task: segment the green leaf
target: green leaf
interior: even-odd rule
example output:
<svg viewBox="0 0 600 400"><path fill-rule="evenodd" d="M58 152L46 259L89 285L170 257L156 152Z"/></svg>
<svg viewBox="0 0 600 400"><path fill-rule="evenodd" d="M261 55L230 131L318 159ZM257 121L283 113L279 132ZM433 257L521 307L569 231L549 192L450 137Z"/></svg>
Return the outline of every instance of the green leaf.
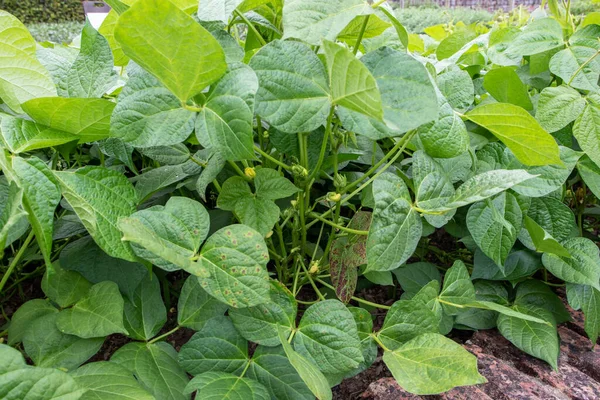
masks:
<svg viewBox="0 0 600 400"><path fill-rule="evenodd" d="M12 160L12 166L14 177L19 185L23 190L23 199L22 203L23 207L27 213L41 251L48 265L51 257L54 214L54 212L61 198L61 194L58 187L56 180L50 169L43 161L36 157L26 159L15 156ZM6 175L9 172L4 171Z"/></svg>
<svg viewBox="0 0 600 400"><path fill-rule="evenodd" d="M336 374L343 373L356 368L363 359L355 320L344 304L336 300L325 300L310 306L304 313L293 341L294 349L304 357L316 365L324 374Z"/></svg>
<svg viewBox="0 0 600 400"><path fill-rule="evenodd" d="M177 353L173 347L167 343L161 342L150 344L135 342L124 345L111 356L111 361L121 365L133 373L142 387L153 395L156 399L175 400L189 400L189 396L183 393L189 380L185 372L178 363L177 358Z"/></svg>
<svg viewBox="0 0 600 400"><path fill-rule="evenodd" d="M321 371L311 362L296 352L288 342L285 333L285 329L279 329L279 338L285 353L290 363L312 393L316 396L318 400L332 400L332 394L329 383Z"/></svg>
<svg viewBox="0 0 600 400"><path fill-rule="evenodd" d="M600 94L591 94L588 98L589 103L585 107L582 114L577 119L573 127L573 134L581 147L589 157L598 166L600 166Z"/></svg>
<svg viewBox="0 0 600 400"><path fill-rule="evenodd" d="M0 395L3 399L12 400L22 399L33 400L74 400L83 399L84 389L79 388L74 379L64 372L56 369L42 368L36 368L26 365L25 361L19 351L1 343L0 346Z"/></svg>
<svg viewBox="0 0 600 400"><path fill-rule="evenodd" d="M143 400L154 400L155 398L145 390L141 386L127 369L115 363L111 362L101 361L87 364L74 371L71 375L79 387L88 390L80 400L126 400L130 399Z"/></svg>
<svg viewBox="0 0 600 400"><path fill-rule="evenodd" d="M278 335L278 327L284 327L288 333L295 327L295 323L297 311L297 303L291 292L281 282L270 280L270 301L253 307L243 308L239 309L231 308L228 313L237 331L247 340L265 346L272 347L280 345Z"/></svg>
<svg viewBox="0 0 600 400"><path fill-rule="evenodd" d="M509 103L523 108L530 111L533 107L527 88L512 67L503 67L501 68L493 69L484 76L483 85L486 90L500 103Z"/></svg>
<svg viewBox="0 0 600 400"><path fill-rule="evenodd" d="M133 150L134 150L133 146L129 144L118 138L113 138L111 137L98 142L99 150L104 154L115 159L120 161L128 167L131 171L137 171L134 163L132 158Z"/></svg>
<svg viewBox="0 0 600 400"><path fill-rule="evenodd" d="M596 344L600 330L600 291L592 287L587 285L567 284L567 298L571 306L575 309L582 309L585 317L584 325L584 329L593 344Z"/></svg>
<svg viewBox="0 0 600 400"><path fill-rule="evenodd" d="M529 276L536 272L540 267L541 261L540 256L528 250L519 250L511 252L507 258L504 267L504 274L494 261L485 256L481 250L477 248L475 252L474 262L474 266L471 279L506 280L516 281Z"/></svg>
<svg viewBox="0 0 600 400"><path fill-rule="evenodd" d="M196 376L211 371L231 373L241 373L248 361L248 343L236 330L233 324L229 318L224 316L220 316L208 320L203 326L181 349L178 360L180 365L191 375Z"/></svg>
<svg viewBox="0 0 600 400"><path fill-rule="evenodd" d="M276 170L267 168L262 168L256 171L256 175L254 179L254 183L257 196L271 200L275 200L289 197L301 190L293 184L290 180L284 177Z"/></svg>
<svg viewBox="0 0 600 400"><path fill-rule="evenodd" d="M182 142L189 137L193 130L195 113L181 107L181 102L152 75L138 67L129 67L128 72L130 77L119 96L111 118L110 136L119 138L132 145L144 149L157 146L175 145Z"/></svg>
<svg viewBox="0 0 600 400"><path fill-rule="evenodd" d="M121 241L121 233L117 226L117 221L122 217L131 215L135 210L137 199L134 188L124 175L117 171L95 166L87 166L74 172L64 171L58 171L54 173L61 186L63 195L72 207L94 240L108 255L130 261L135 261L136 259L128 243Z"/></svg>
<svg viewBox="0 0 600 400"><path fill-rule="evenodd" d="M244 0L206 0L198 10L198 19L201 21L220 21L227 24L232 13Z"/></svg>
<svg viewBox="0 0 600 400"><path fill-rule="evenodd" d="M274 127L288 133L302 132L315 130L326 121L330 106L327 75L324 67L317 55L306 45L300 42L275 40L262 48L252 57L249 65L255 72L259 80L259 88L256 95L256 113L262 117Z"/></svg>
<svg viewBox="0 0 600 400"><path fill-rule="evenodd" d="M474 101L475 91L473 81L471 77L467 71L459 69L454 69L440 74L437 78L437 84L440 91L447 100L451 107L458 110L464 110L470 107Z"/></svg>
<svg viewBox="0 0 600 400"><path fill-rule="evenodd" d="M429 156L440 158L453 158L467 151L470 141L468 132L464 123L460 117L454 112L449 102L439 93L437 96L439 108L439 114L437 120L423 125L418 128L418 139L423 148Z"/></svg>
<svg viewBox="0 0 600 400"><path fill-rule="evenodd" d="M577 169L581 177L587 186L597 198L600 198L600 166L596 164L585 154L579 161L577 165Z"/></svg>
<svg viewBox="0 0 600 400"><path fill-rule="evenodd" d="M337 39L338 41L342 41L354 46L359 36L366 18L368 18L367 24L361 38L366 39L376 37L382 34L387 29L392 26L390 23L383 21L377 14L371 14L369 15L357 16L338 34Z"/></svg>
<svg viewBox="0 0 600 400"><path fill-rule="evenodd" d="M413 163L412 168L413 180L415 188L415 204L420 208L427 209L443 207L455 193L454 187L448 176L443 168L423 151L419 150L413 153ZM426 215L425 217L429 223L436 227L440 227L444 225L453 217L453 213L449 213L441 216Z"/></svg>
<svg viewBox="0 0 600 400"><path fill-rule="evenodd" d="M104 338L83 339L79 337L62 333L56 328L56 323L59 313L51 313L35 320L28 329L23 338L23 347L28 356L32 359L36 366L45 367L64 368L68 370L75 369L85 362L91 357L98 352L104 341Z"/></svg>
<svg viewBox="0 0 600 400"><path fill-rule="evenodd" d="M60 266L65 270L74 271L78 272L89 281L94 284L106 281L113 281L118 285L121 292L128 298L133 301L135 290L144 277L148 274L147 268L140 264L126 261L122 259L110 257L99 247L96 244L90 236L85 236L68 244L60 253Z"/></svg>
<svg viewBox="0 0 600 400"><path fill-rule="evenodd" d="M41 283L41 288L46 296L60 307L65 308L74 304L86 295L93 285L89 282L77 272L65 270L61 268L60 264L56 262L47 268Z"/></svg>
<svg viewBox="0 0 600 400"><path fill-rule="evenodd" d="M82 298L71 308L60 312L56 321L57 328L62 332L84 338L104 337L114 333L119 333L128 334L123 324L123 313L124 303L117 286L114 282L106 281L97 284L91 287L86 297Z"/></svg>
<svg viewBox="0 0 600 400"><path fill-rule="evenodd" d="M500 103L492 103L479 106L466 114L466 118L487 129L497 137L510 149L520 162L530 166L552 164L561 164L558 147L553 137L545 131L533 117L523 109L512 104Z"/></svg>
<svg viewBox="0 0 600 400"><path fill-rule="evenodd" d="M575 90L568 86L558 86L556 87L548 87L542 90L539 97L536 113L536 119L539 121L541 126L549 132L554 132L563 128L576 119L582 112L586 103L582 96Z"/></svg>
<svg viewBox="0 0 600 400"><path fill-rule="evenodd" d="M59 312L48 300L38 299L34 299L26 302L18 308L16 312L12 316L8 330L8 344L12 346L21 342L32 324L38 319L46 315Z"/></svg>
<svg viewBox="0 0 600 400"><path fill-rule="evenodd" d="M8 246L18 239L28 230L29 226L27 218L27 214L22 208L22 203L23 191L12 181L9 185L5 179L0 179L0 196L2 208L2 214L0 214L0 255L4 254L4 248Z"/></svg>
<svg viewBox="0 0 600 400"><path fill-rule="evenodd" d="M402 289L406 293L415 294L425 285L434 280L441 282L441 275L436 266L427 262L419 262L415 263L407 264L393 271Z"/></svg>
<svg viewBox="0 0 600 400"><path fill-rule="evenodd" d="M378 177L373 183L373 192L375 200L375 207L367 241L367 258L368 262L366 271L381 271L394 270L410 258L415 250L421 237L422 225L420 217L411 206L410 194L403 180L394 174L386 173Z"/></svg>
<svg viewBox="0 0 600 400"><path fill-rule="evenodd" d="M185 102L222 76L226 71L225 54L216 39L192 18L172 3L158 0L145 0L135 3L119 17L115 31L115 36L125 54L159 79L181 102Z"/></svg>
<svg viewBox="0 0 600 400"><path fill-rule="evenodd" d="M475 242L484 253L493 260L502 268L510 250L517 240L517 236L521 230L523 222L522 200L509 192L503 192L492 200L488 200L474 204L469 209L466 220L468 228Z"/></svg>
<svg viewBox="0 0 600 400"><path fill-rule="evenodd" d="M526 230L528 238L527 241L532 244L533 250L543 253L551 253L562 257L571 258L570 253L550 234L535 221L530 217L526 215L524 219L524 227Z"/></svg>
<svg viewBox="0 0 600 400"><path fill-rule="evenodd" d="M323 40L323 47L327 63L330 83L331 87L332 103L349 109L379 120L383 119L383 111L381 101L381 96L375 80L365 65L358 60L349 50L328 40Z"/></svg>
<svg viewBox="0 0 600 400"><path fill-rule="evenodd" d="M439 326L439 320L435 313L427 307L425 303L418 300L400 300L395 302L387 313L381 330L377 333L378 337L386 347L392 350L399 348L404 343L422 334L430 332L437 333Z"/></svg>
<svg viewBox="0 0 600 400"><path fill-rule="evenodd" d="M0 71L0 98L16 113L22 113L21 104L31 99L39 97L56 96L56 88L48 72L40 62L35 58L36 45L35 41L24 25L14 16L4 10L0 10L0 63L3 67Z"/></svg>
<svg viewBox="0 0 600 400"><path fill-rule="evenodd" d="M462 305L470 303L475 299L475 290L467 269L464 263L460 260L456 260L451 268L446 272L442 289L439 296L439 300L443 305L444 311L451 316L458 313L457 308L445 303L450 303L458 305Z"/></svg>
<svg viewBox="0 0 600 400"><path fill-rule="evenodd" d="M157 205L134 213L130 216L119 220L118 225L123 233L123 239L132 243L132 249L138 256L167 271L183 269L189 272L194 269L192 259L208 234L210 220L206 209L198 202L188 198L175 196L170 198L164 206Z"/></svg>
<svg viewBox="0 0 600 400"><path fill-rule="evenodd" d="M524 56L537 54L562 47L564 46L563 35L563 31L561 26L554 18L541 18L533 21L526 26L518 36L511 41L505 54L510 57L517 56L520 58Z"/></svg>
<svg viewBox="0 0 600 400"><path fill-rule="evenodd" d="M533 322L503 314L499 315L497 322L498 328L501 334L517 347L523 351L550 364L556 371L558 367L557 364L559 352L559 341L553 315L544 309L530 305L514 305L513 309L522 313L539 316L552 323L548 325Z"/></svg>
<svg viewBox="0 0 600 400"><path fill-rule="evenodd" d="M283 39L290 38L294 38L302 40L311 45L321 45L321 40L325 39L333 41L344 28L347 25L358 15L368 14L372 12L369 4L362 0L336 0L328 2L324 2L317 0L288 0L284 2L282 23L284 28L284 34Z"/></svg>
<svg viewBox="0 0 600 400"><path fill-rule="evenodd" d="M514 304L518 305L531 305L543 308L549 311L553 314L557 324L563 323L571 320L571 316L565 307L562 300L554 293L550 287L541 281L537 280L527 280L518 284Z"/></svg>
<svg viewBox="0 0 600 400"><path fill-rule="evenodd" d="M138 286L134 294L133 301L125 300L124 307L124 327L130 337L139 340L149 340L157 334L167 321L167 312L162 299L160 285L157 276L153 274L147 274L146 276Z"/></svg>
<svg viewBox="0 0 600 400"><path fill-rule="evenodd" d="M113 71L113 56L108 41L87 21L83 29L81 36L81 44L79 54L66 73L64 82L60 83L58 92L59 96L64 97L96 98L100 97L108 90L115 85L117 76Z"/></svg>
<svg viewBox="0 0 600 400"><path fill-rule="evenodd" d="M344 109L337 110L344 127L352 131L375 140L387 137L398 136L423 124L436 120L438 113L438 104L435 94L435 90L432 84L427 71L421 63L406 53L394 50L388 47L384 47L365 55L361 60L369 70L376 81L380 91L384 114L384 123L356 112Z"/></svg>
<svg viewBox="0 0 600 400"><path fill-rule="evenodd" d="M437 47L435 52L438 60L443 60L449 58L456 53L468 43L475 39L478 35L475 30L469 27L464 27L458 29L442 40Z"/></svg>
<svg viewBox="0 0 600 400"><path fill-rule="evenodd" d="M506 51L509 49L512 42L516 37L520 35L521 31L520 29L514 26L508 26L510 27L492 30L489 37L489 43L487 55L492 63L504 66L515 65L519 65L522 58L522 54L512 54Z"/></svg>
<svg viewBox="0 0 600 400"><path fill-rule="evenodd" d="M99 28L98 31L107 41L114 58L114 66L124 67L129 63L129 58L124 53L120 45L115 38L114 33L119 16L120 13L126 11L126 9L118 13L117 12L115 6L110 6L114 9L111 9Z"/></svg>
<svg viewBox="0 0 600 400"><path fill-rule="evenodd" d="M575 218L573 213L569 207L556 198L546 197L532 199L528 214L535 224L538 224L542 229L559 242L561 242L572 236L573 229L575 229ZM527 247L534 249L534 243L532 243L523 231L519 238ZM533 224L532 228L537 230Z"/></svg>
<svg viewBox="0 0 600 400"><path fill-rule="evenodd" d="M198 397L203 399L212 400L222 399L227 400L242 399L269 400L271 397L265 386L253 380L222 372L207 372L192 379L185 388L185 393L191 393L196 391Z"/></svg>
<svg viewBox="0 0 600 400"><path fill-rule="evenodd" d="M600 252L595 243L588 239L580 237L565 240L562 244L567 250L571 254L571 258L561 257L557 255L549 253L544 253L542 257L542 262L547 270L557 277L569 283L586 284L598 289L600 289Z"/></svg>
<svg viewBox="0 0 600 400"><path fill-rule="evenodd" d="M205 268L208 274L203 274L198 278L203 289L217 299L235 308L251 307L269 301L269 283L266 265L269 260L268 250L265 242L259 233L244 225L231 225L217 231L207 240L200 253L199 266Z"/></svg>
<svg viewBox="0 0 600 400"><path fill-rule="evenodd" d="M115 106L113 102L103 99L71 98L47 97L30 100L22 105L24 111L36 122L54 129L69 133L79 138L79 143L87 143L107 138L109 136L110 122L111 115Z"/></svg>
<svg viewBox="0 0 600 400"><path fill-rule="evenodd" d="M135 188L139 199L144 202L150 199L153 194L171 186L185 179L189 176L187 172L191 172L192 176L202 168L189 159L186 163L178 165L167 165L152 169L137 176L131 181L135 181ZM188 169L188 165L193 168Z"/></svg>
<svg viewBox="0 0 600 400"><path fill-rule="evenodd" d="M433 333L428 333L419 336L406 343L396 350L384 352L383 360L400 386L408 392L421 395L442 393L458 386L473 385L488 382L485 378L477 372L477 358L455 342L439 334Z"/></svg>
<svg viewBox="0 0 600 400"><path fill-rule="evenodd" d="M0 130L2 134L2 138L8 149L13 153L21 153L44 148L56 146L76 140L79 138L67 132L50 128L25 119L17 118L7 115L3 115L0 121Z"/></svg>
<svg viewBox="0 0 600 400"><path fill-rule="evenodd" d="M226 74L211 87L211 91L201 109L196 120L196 135L201 145L219 152L224 159L236 161L255 158L253 147L253 120L254 96L258 88L258 81L255 72L243 63L237 63L230 66Z"/></svg>
<svg viewBox="0 0 600 400"><path fill-rule="evenodd" d="M197 277L192 275L187 278L181 290L177 306L177 321L179 325L198 331L202 328L207 321L215 317L222 316L227 310L227 306L209 295L201 286Z"/></svg>
<svg viewBox="0 0 600 400"><path fill-rule="evenodd" d="M252 357L252 361L246 375L248 378L253 379L264 385L269 392L272 398L280 400L314 400L314 396L297 372L288 359L282 347L270 347L258 346L255 351Z"/></svg>

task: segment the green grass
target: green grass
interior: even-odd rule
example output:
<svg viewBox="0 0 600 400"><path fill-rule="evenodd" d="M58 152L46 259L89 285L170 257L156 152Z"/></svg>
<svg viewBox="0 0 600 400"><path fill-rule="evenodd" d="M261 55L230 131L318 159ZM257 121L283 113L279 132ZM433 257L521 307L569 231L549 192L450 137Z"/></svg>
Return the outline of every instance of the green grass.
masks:
<svg viewBox="0 0 600 400"><path fill-rule="evenodd" d="M35 39L40 42L47 41L51 41L57 43L70 43L76 36L80 34L83 27L83 23L77 22L64 22L62 23L41 23L29 24L27 27Z"/></svg>

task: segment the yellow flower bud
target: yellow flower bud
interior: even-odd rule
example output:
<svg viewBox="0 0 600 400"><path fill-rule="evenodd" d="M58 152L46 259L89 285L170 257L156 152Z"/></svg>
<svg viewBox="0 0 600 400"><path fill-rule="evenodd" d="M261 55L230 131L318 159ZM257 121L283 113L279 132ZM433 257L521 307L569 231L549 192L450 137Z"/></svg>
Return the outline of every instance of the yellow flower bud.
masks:
<svg viewBox="0 0 600 400"><path fill-rule="evenodd" d="M244 171L245 175L250 178L253 179L255 178L256 174L256 172L254 168L250 167L246 167Z"/></svg>
<svg viewBox="0 0 600 400"><path fill-rule="evenodd" d="M319 265L318 261L313 261L311 264L309 271L310 274L315 274L319 272Z"/></svg>

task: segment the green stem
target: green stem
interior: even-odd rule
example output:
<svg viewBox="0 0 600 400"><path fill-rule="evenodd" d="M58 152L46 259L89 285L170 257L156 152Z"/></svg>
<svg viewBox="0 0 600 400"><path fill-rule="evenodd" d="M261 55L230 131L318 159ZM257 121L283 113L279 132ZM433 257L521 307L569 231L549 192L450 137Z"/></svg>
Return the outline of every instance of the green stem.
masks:
<svg viewBox="0 0 600 400"><path fill-rule="evenodd" d="M379 338L377 334L373 333L370 334L370 335L373 339L383 350L387 352L392 351L384 345Z"/></svg>
<svg viewBox="0 0 600 400"><path fill-rule="evenodd" d="M251 22L247 19L243 13L236 9L234 12L234 14L241 18L243 21L253 32L257 37L257 38L263 47L267 44L263 37L262 36Z"/></svg>
<svg viewBox="0 0 600 400"><path fill-rule="evenodd" d="M352 296L351 299L363 304L371 306L376 308L388 310L392 308L391 307L386 305L375 303L358 297ZM325 286L333 290L336 288L320 279L316 278L316 281Z"/></svg>
<svg viewBox="0 0 600 400"><path fill-rule="evenodd" d="M323 139L318 160L314 170L312 171L307 180L308 182L312 182L317 176L323 163L332 128L332 122L335 110L333 106L332 106L329 113L326 124L326 130ZM307 189L310 190L310 187Z"/></svg>
<svg viewBox="0 0 600 400"><path fill-rule="evenodd" d="M251 179L247 176L246 175L237 164L233 161L227 160L228 164L242 177L246 180L249 181L251 181Z"/></svg>
<svg viewBox="0 0 600 400"><path fill-rule="evenodd" d="M264 157L275 164L289 171L292 170L292 167L278 160L267 153L257 146L255 146L255 150L259 153Z"/></svg>
<svg viewBox="0 0 600 400"><path fill-rule="evenodd" d="M165 338L178 331L181 327L182 326L176 326L176 327L162 335L158 336L151 340L146 343L151 344L152 344L160 340Z"/></svg>
<svg viewBox="0 0 600 400"><path fill-rule="evenodd" d="M300 259L300 264L302 268L306 274L307 278L308 278L311 285L315 291L320 300L326 300L326 299L320 291L316 285L315 282L310 273L304 264L305 263L301 260Z"/></svg>
<svg viewBox="0 0 600 400"><path fill-rule="evenodd" d="M353 54L356 55L360 46L362 40L369 21L370 14L366 15L365 19L362 25L355 45L353 49Z"/></svg>
<svg viewBox="0 0 600 400"><path fill-rule="evenodd" d="M12 272L18 264L25 252L34 237L33 229L27 237L23 243L21 247L13 259L7 270L2 278L0 282L0 293L8 280L8 279Z"/></svg>
<svg viewBox="0 0 600 400"><path fill-rule="evenodd" d="M335 223L320 216L319 214L315 213L310 213L309 216L313 218L315 218L333 227L342 231L358 235L362 235L366 236L370 232L362 230L357 230L345 227Z"/></svg>

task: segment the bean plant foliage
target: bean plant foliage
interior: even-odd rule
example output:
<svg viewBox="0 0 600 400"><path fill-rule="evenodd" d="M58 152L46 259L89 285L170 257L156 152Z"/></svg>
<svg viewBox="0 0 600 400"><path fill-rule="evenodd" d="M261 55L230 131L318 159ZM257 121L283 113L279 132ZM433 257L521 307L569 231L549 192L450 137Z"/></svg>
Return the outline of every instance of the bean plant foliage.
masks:
<svg viewBox="0 0 600 400"><path fill-rule="evenodd" d="M0 152L0 248L6 262L0 288L6 296L20 286L28 264L40 265L44 297L24 302L6 327L8 345L0 343L0 397L6 399L190 399L193 393L201 399L332 399L332 387L372 366L379 353L399 385L413 394L434 394L487 381L477 370L477 358L447 336L453 330L496 329L518 348L557 369L559 350L557 325L571 319L557 291L585 315L585 331L594 344L600 331L600 261L595 223L600 188L600 21L574 17L557 1L532 13L527 20L506 20L493 26L456 24L428 27L422 35L408 34L387 3L356 0L201 0L110 0L112 10L98 31L88 23L73 44L36 43L20 21L0 10L0 126L2 141ZM128 338L106 361L89 362L109 335ZM196 332L178 351L165 338L184 327ZM380 304L365 298L365 289L386 294Z"/></svg>

